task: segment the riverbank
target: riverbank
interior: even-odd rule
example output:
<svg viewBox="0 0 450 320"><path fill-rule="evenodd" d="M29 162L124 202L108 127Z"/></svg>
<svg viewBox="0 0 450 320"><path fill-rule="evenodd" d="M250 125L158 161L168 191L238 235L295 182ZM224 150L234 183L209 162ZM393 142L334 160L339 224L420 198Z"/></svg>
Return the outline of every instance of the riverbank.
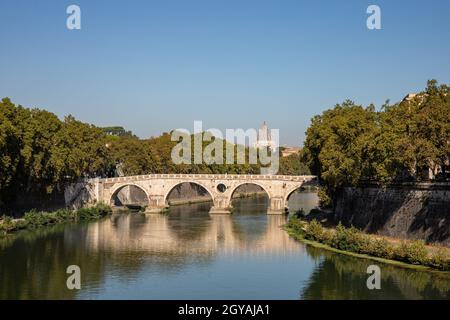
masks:
<svg viewBox="0 0 450 320"><path fill-rule="evenodd" d="M210 197L208 195L207 197L203 196L196 196L198 197L193 197L178 199L170 199L169 201L169 205L172 206L176 206L189 204L202 203L210 202L212 201ZM259 191L257 192L239 192L232 200L243 198L254 197L258 197L265 196L267 195L265 191Z"/></svg>
<svg viewBox="0 0 450 320"><path fill-rule="evenodd" d="M170 200L169 203L170 206L177 206L189 204L204 203L213 201L209 198L201 197L191 197L193 198L185 199L180 199Z"/></svg>
<svg viewBox="0 0 450 320"><path fill-rule="evenodd" d="M99 219L111 214L113 210L109 206L102 204L97 204L96 206L88 208L84 208L77 210L60 209L52 212L41 212L34 210L25 213L24 218L19 219L15 219L5 216L0 219L0 236L4 236L20 230L33 229L69 222L90 221Z"/></svg>
<svg viewBox="0 0 450 320"><path fill-rule="evenodd" d="M337 223L341 222L346 226L352 225L359 229L369 233L408 240L420 239L428 243L450 247L450 221L448 217L450 202L450 182L409 182L392 184L382 187L374 183L366 183L356 187L345 187L336 192L334 203L334 213L329 217Z"/></svg>
<svg viewBox="0 0 450 320"><path fill-rule="evenodd" d="M333 251L339 253L350 255L362 258L367 258L382 262L419 269L424 269L444 271L450 271L450 251L448 248L433 246L427 246L421 241L400 240L377 236L364 233L353 227L349 228L345 228L340 224L335 228L325 228L316 219L308 222L295 217L292 217L284 227L288 234L297 240L301 241L313 246Z"/></svg>

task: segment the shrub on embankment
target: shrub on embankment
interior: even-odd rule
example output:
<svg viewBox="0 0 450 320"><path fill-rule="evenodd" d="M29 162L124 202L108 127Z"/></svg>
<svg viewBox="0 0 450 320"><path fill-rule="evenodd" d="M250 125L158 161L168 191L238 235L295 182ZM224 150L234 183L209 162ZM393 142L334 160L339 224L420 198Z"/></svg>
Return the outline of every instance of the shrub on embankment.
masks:
<svg viewBox="0 0 450 320"><path fill-rule="evenodd" d="M317 242L339 250L381 258L403 262L415 265L420 265L444 271L450 271L450 256L442 247L435 250L429 250L423 241L416 240L414 241L405 240L398 243L364 233L353 227L347 228L340 224L334 229L324 228L317 220L313 220L309 223L294 217L291 218L286 226L287 231L293 236L298 239L304 239Z"/></svg>
<svg viewBox="0 0 450 320"><path fill-rule="evenodd" d="M99 219L108 215L111 214L112 210L109 206L102 204L97 204L96 206L88 208L84 208L77 210L60 209L53 212L41 212L34 210L25 213L24 218L14 220L9 217L3 217L3 220L0 224L0 236L16 231L24 229L33 229L45 226L48 226L66 222L73 222L94 220Z"/></svg>

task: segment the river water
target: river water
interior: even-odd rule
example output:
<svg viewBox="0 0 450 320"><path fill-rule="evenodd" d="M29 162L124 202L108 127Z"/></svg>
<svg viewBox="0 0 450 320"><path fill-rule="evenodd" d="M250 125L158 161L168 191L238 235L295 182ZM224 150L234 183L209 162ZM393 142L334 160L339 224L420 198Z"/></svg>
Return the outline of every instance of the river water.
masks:
<svg viewBox="0 0 450 320"><path fill-rule="evenodd" d="M267 207L265 198L247 198L234 201L236 212L230 216L212 216L208 215L209 203L173 207L165 215L117 214L100 221L83 224L70 224L23 232L6 239L0 239L0 299L450 299L450 276L443 274L411 270L333 253L325 250L313 248L293 240L280 228L288 217L282 216L266 216L265 211ZM290 208L302 208L308 211L317 204L317 196L313 193L299 193L293 195L289 201ZM378 264L381 269L381 290L369 290L366 285L367 267L372 264ZM69 265L78 265L81 270L81 290L69 290L66 285L67 276L66 270Z"/></svg>

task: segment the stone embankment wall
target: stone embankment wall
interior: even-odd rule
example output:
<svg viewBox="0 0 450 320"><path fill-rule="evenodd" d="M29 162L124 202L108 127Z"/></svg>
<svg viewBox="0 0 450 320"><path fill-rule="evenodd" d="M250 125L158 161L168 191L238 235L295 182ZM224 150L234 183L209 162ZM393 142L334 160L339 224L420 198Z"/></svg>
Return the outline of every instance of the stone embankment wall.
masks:
<svg viewBox="0 0 450 320"><path fill-rule="evenodd" d="M382 188L375 186L368 186L356 188L344 188L338 195L335 207L334 218L336 222L340 221L346 226L352 225L371 233L407 239L421 239L431 243L436 243L450 246L450 183L419 183L417 184L407 184L393 185L386 188Z"/></svg>
<svg viewBox="0 0 450 320"><path fill-rule="evenodd" d="M76 210L89 205L92 198L95 198L95 186L87 180L81 181L77 183L67 186L64 192L64 198L66 206L70 209Z"/></svg>

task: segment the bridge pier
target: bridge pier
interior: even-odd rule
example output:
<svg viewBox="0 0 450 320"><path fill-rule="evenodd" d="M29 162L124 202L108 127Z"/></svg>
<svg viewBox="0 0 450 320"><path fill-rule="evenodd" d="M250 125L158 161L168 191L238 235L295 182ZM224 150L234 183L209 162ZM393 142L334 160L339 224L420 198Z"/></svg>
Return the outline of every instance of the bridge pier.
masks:
<svg viewBox="0 0 450 320"><path fill-rule="evenodd" d="M269 199L269 207L267 211L267 214L270 215L280 215L285 213L286 212L286 208L284 198L282 197L273 197Z"/></svg>
<svg viewBox="0 0 450 320"><path fill-rule="evenodd" d="M166 211L167 209L167 207L147 207L144 212L146 214L160 214Z"/></svg>
<svg viewBox="0 0 450 320"><path fill-rule="evenodd" d="M159 213L167 210L166 199L173 188L182 183L194 183L204 188L210 195L214 203L210 211L211 214L230 214L232 210L231 201L234 191L240 186L246 184L256 184L266 191L270 200L267 214L281 214L285 212L286 200L290 194L299 188L306 182L316 180L315 176L249 175L203 174L149 174L137 176L89 179L66 189L65 198L67 206L77 208L100 202L111 203L112 199L123 187L134 186L144 191L149 198L146 213Z"/></svg>
<svg viewBox="0 0 450 320"><path fill-rule="evenodd" d="M213 205L210 210L209 213L215 215L227 215L231 214L231 203L229 199L225 196L216 196L213 200Z"/></svg>
<svg viewBox="0 0 450 320"><path fill-rule="evenodd" d="M162 195L150 195L149 205L148 206L145 211L146 214L158 214L163 212L167 210L168 206L165 202L164 196Z"/></svg>
<svg viewBox="0 0 450 320"><path fill-rule="evenodd" d="M209 214L214 215L229 215L231 214L231 210L228 208L218 208L214 206L210 208Z"/></svg>

